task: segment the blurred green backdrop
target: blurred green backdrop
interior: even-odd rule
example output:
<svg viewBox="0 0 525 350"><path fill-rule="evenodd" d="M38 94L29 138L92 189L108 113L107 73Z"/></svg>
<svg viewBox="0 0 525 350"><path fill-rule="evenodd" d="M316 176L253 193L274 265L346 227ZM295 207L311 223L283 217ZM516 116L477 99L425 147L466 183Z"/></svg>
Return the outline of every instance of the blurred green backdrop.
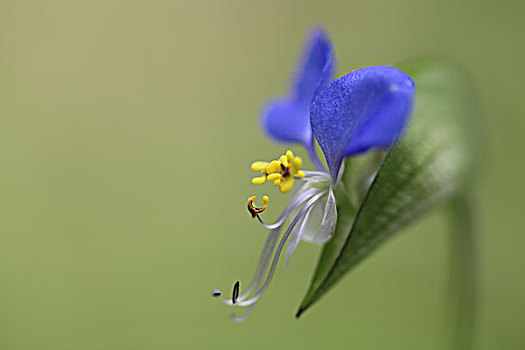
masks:
<svg viewBox="0 0 525 350"><path fill-rule="evenodd" d="M211 288L229 289L236 278L248 283L266 234L247 214L244 201L253 191L249 165L253 160L273 157L285 149L266 140L258 130L257 114L264 99L284 92L298 51L310 24L324 23L335 43L340 75L359 66L394 63L413 55L442 54L455 58L468 69L477 87L485 114L486 166L478 195L482 232L480 237L482 286L477 339L479 349L512 349L525 347L525 295L522 213L524 195L522 153L525 146L523 92L525 49L523 42L525 12L522 1L409 0L325 1L0 1L0 278L0 349L272 349L276 348L439 349L445 345L447 258L447 222L438 210L399 234L355 270L298 321L292 317L307 287L320 248L303 244L293 256L289 270L282 263L270 289L247 322L238 326L227 318L231 310L209 296ZM287 200L274 195L272 204L276 209Z"/></svg>

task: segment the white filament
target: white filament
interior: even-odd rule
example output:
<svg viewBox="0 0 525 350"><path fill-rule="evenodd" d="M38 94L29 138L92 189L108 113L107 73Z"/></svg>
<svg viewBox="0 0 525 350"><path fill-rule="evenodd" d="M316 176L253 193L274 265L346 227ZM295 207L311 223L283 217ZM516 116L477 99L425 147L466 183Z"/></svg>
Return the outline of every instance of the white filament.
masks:
<svg viewBox="0 0 525 350"><path fill-rule="evenodd" d="M238 316L234 313L231 318L237 322L243 322L249 316L258 300L268 288L274 276L280 256L289 239L286 261L287 266L291 255L300 241L304 240L317 243L323 243L331 237L337 216L335 205L335 198L332 190L331 179L327 173L315 172L306 172L305 183L294 195L275 223L267 225L257 214L257 217L263 226L271 230L266 240L254 275L248 287L237 297L235 302L230 298L220 297L226 305L235 305L241 307L248 307L243 315ZM316 222L317 232L312 233L311 221L314 211L321 211L324 207L322 219ZM277 240L286 221L293 216L291 221L278 244Z"/></svg>

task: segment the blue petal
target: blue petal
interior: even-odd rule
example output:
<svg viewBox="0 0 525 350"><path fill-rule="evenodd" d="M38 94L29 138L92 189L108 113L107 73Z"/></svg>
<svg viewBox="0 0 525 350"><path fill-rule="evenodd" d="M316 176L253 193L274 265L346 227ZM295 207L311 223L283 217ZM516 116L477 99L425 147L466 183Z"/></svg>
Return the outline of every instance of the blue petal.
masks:
<svg viewBox="0 0 525 350"><path fill-rule="evenodd" d="M295 74L289 95L285 97L268 102L262 112L262 126L266 133L276 141L283 142L301 143L307 148L312 148L313 142L309 114L310 104L317 91L325 87L332 77L334 69L332 45L324 31L320 29L314 29L310 34Z"/></svg>
<svg viewBox="0 0 525 350"><path fill-rule="evenodd" d="M295 73L294 80L291 93L296 101L300 103L305 103L309 105L318 91L323 89L332 79L335 69L335 62L333 54L333 47L327 35L323 29L319 28L314 28L310 33L308 41L305 46L304 51Z"/></svg>
<svg viewBox="0 0 525 350"><path fill-rule="evenodd" d="M332 178L336 180L343 158L350 155L361 153L373 148L388 148L407 124L412 105L414 90L414 83L408 75L395 68L387 66L372 66L356 70L332 82L314 98L311 108L311 121L313 132L325 155Z"/></svg>
<svg viewBox="0 0 525 350"><path fill-rule="evenodd" d="M296 103L287 99L278 99L268 102L263 110L262 126L269 136L277 141L289 143L300 143L308 147L312 144L312 132L309 117L309 105Z"/></svg>

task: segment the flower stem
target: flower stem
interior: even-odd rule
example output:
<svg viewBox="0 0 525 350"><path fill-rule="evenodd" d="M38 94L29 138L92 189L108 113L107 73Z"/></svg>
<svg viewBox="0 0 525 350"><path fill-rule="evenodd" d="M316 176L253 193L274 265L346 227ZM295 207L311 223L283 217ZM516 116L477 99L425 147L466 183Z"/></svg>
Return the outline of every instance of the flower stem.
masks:
<svg viewBox="0 0 525 350"><path fill-rule="evenodd" d="M465 350L474 349L475 320L476 316L478 284L477 239L477 230L474 210L472 206L473 202L470 197L470 193L462 193L451 202L450 207L451 234L450 239L451 246L450 259L450 313L447 322L450 331L451 349Z"/></svg>

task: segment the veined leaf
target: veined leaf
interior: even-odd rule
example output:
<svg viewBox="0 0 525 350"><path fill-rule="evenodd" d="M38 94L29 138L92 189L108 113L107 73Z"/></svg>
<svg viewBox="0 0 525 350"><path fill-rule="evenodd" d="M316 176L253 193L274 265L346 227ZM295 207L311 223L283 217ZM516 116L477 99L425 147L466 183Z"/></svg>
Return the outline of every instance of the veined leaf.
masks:
<svg viewBox="0 0 525 350"><path fill-rule="evenodd" d="M415 104L409 128L400 140L387 154L356 213L350 199L354 194L346 192L353 186L348 185L336 191L338 219L334 236L324 247L308 291L298 311L297 317L322 296L344 275L402 227L433 207L447 201L464 188L472 171L475 159L475 138L478 134L476 118L477 112L468 83L461 71L447 62L426 60L407 62L397 67L412 77L416 86ZM352 171L351 163L346 171Z"/></svg>

